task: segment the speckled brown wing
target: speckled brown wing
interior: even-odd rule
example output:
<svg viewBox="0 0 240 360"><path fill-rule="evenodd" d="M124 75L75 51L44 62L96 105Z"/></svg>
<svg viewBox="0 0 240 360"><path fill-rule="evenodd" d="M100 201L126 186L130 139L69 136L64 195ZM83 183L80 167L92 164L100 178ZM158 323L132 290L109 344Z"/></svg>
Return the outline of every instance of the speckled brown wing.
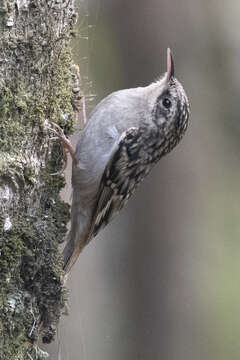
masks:
<svg viewBox="0 0 240 360"><path fill-rule="evenodd" d="M97 233L109 223L115 213L119 211L125 204L129 198L136 189L138 185L143 179L149 171L149 167L144 165L144 156L141 156L144 151L142 147L143 143L141 139L141 131L137 128L131 128L123 133L117 147L110 158L107 164L101 180L92 217L91 228L89 233L88 242L93 237L97 235Z"/></svg>

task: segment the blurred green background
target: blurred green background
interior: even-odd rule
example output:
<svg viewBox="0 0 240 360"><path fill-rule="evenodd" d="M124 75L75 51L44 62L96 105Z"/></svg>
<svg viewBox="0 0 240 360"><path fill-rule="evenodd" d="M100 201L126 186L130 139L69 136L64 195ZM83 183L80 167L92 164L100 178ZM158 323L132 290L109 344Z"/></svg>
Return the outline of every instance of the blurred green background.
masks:
<svg viewBox="0 0 240 360"><path fill-rule="evenodd" d="M180 145L157 165L128 205L114 221L87 246L73 270L68 282L70 294L69 305L69 316L63 318L55 344L48 347L51 353L51 359L74 360L148 360L152 359L171 360L240 360L240 201L239 191L240 175L240 130L239 107L240 81L240 1L204 0L200 1L186 0L90 0L86 2L78 0L79 17L78 36L73 42L74 61L79 64L86 93L96 95L93 102L88 101L88 112L103 97L116 89L146 85L166 70L166 47L170 47L174 55L177 78L183 83L191 104L191 123L186 135ZM69 185L65 196L69 198Z"/></svg>

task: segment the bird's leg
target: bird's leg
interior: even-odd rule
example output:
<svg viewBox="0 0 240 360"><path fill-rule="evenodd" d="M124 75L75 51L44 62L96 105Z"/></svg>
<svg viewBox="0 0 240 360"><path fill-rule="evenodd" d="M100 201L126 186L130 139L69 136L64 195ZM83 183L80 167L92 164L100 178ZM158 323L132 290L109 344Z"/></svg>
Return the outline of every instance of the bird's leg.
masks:
<svg viewBox="0 0 240 360"><path fill-rule="evenodd" d="M82 113L83 123L84 127L87 122L86 109L86 105L85 96L82 96Z"/></svg>
<svg viewBox="0 0 240 360"><path fill-rule="evenodd" d="M59 139L62 148L64 161L65 163L64 169L66 168L67 160L67 153L69 153L71 157L73 162L76 162L75 152L70 142L65 135L64 132L60 126L55 123L51 123L52 126L47 126L47 128L51 130L56 136L54 139ZM53 125L55 127L52 127Z"/></svg>
<svg viewBox="0 0 240 360"><path fill-rule="evenodd" d="M75 152L70 142L65 135L63 131L62 130L62 134L59 135L59 137L63 152L65 160L66 158L67 160L67 153L68 151L71 157L73 162L76 162L75 153Z"/></svg>
<svg viewBox="0 0 240 360"><path fill-rule="evenodd" d="M71 157L73 162L76 162L75 153L75 152L70 142L65 135L64 132L60 126L55 123L52 124L58 129L54 131L57 136L59 139L62 147L64 159L66 160L67 158L67 153L68 151Z"/></svg>

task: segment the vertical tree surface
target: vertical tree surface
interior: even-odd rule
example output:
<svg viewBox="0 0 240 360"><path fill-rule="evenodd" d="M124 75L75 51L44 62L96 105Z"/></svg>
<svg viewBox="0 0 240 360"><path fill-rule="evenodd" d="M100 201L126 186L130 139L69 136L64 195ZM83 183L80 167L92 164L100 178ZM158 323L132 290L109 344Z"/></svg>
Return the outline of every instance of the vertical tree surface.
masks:
<svg viewBox="0 0 240 360"><path fill-rule="evenodd" d="M60 147L57 141L50 140L52 134L48 127L53 122L59 124L68 135L72 127L72 103L78 89L74 89L71 56L69 45L76 17L73 7L73 0L0 0L0 7L0 359L42 359L47 355L37 347L37 340L41 339L45 342L51 342L55 334L55 328L64 307L65 295L62 279L62 261L58 245L63 241L69 216L69 206L60 199L59 193L64 184L64 175L50 175L63 167Z"/></svg>

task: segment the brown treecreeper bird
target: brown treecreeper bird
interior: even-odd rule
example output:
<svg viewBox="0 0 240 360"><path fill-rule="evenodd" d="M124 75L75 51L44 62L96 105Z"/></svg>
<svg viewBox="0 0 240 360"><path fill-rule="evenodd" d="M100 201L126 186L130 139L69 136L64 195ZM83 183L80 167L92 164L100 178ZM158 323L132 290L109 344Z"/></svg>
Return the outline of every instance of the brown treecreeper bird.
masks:
<svg viewBox="0 0 240 360"><path fill-rule="evenodd" d="M101 101L93 111L86 125L80 133L75 153L65 136L60 134L62 145L69 150L73 159L72 174L72 185L73 189L71 215L71 226L64 252L64 265L65 273L68 273L84 246L103 228L109 223L115 213L123 207L142 181L161 157L170 152L179 142L187 129L189 117L189 102L181 83L174 77L174 66L170 48L167 52L167 72L157 81L148 86L122 90L114 92Z"/></svg>

